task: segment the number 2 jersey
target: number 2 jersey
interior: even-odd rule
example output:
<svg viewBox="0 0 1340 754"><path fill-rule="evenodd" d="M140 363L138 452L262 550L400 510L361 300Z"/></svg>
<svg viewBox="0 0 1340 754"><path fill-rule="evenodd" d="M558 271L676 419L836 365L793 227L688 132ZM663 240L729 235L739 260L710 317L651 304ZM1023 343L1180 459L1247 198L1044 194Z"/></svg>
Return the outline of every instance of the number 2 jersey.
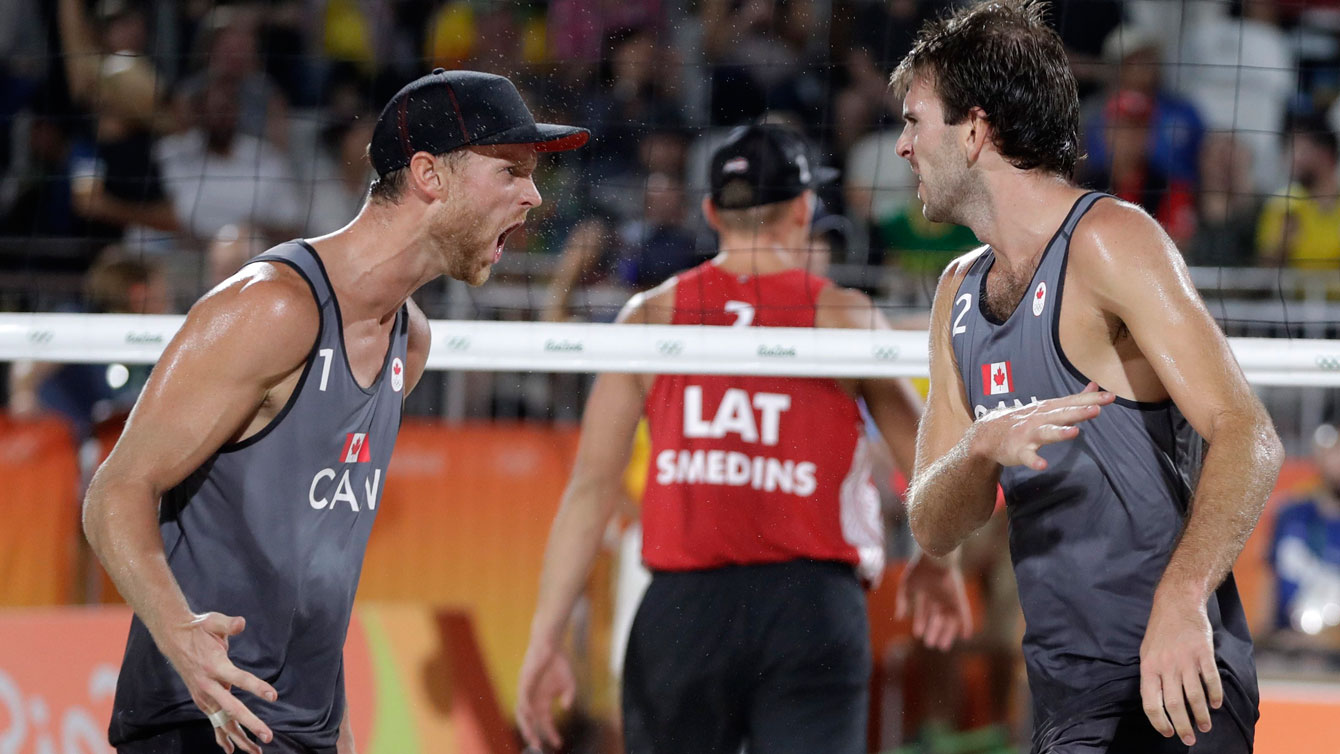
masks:
<svg viewBox="0 0 1340 754"><path fill-rule="evenodd" d="M1139 683L1140 649L1156 588L1184 526L1201 463L1203 442L1172 401L1144 402L1118 398L1095 418L1083 423L1076 439L1043 446L1038 452L1049 463L1044 471L1016 465L1004 468L999 479L1007 500L1010 548L1026 625L1023 644L1035 714L1034 750L1043 751L1073 723L1104 714L1141 714ZM1059 329L1070 237L1083 216L1105 194L1089 193L1080 198L1045 250L1023 300L1004 322L992 316L982 301L995 255L989 247L974 260L955 295L951 335L958 371L976 419L994 410L1080 393L1090 381L1069 360L1061 347ZM1249 632L1231 574L1208 599L1207 611L1228 709L1249 740L1256 717L1257 687Z"/></svg>
<svg viewBox="0 0 1340 754"><path fill-rule="evenodd" d="M885 564L879 496L870 479L870 455L858 402L833 379L713 375L662 375L655 377L645 403L651 442L651 458L642 506L644 563L652 570L680 571L805 559L849 562L866 582L876 582ZM676 278L674 325L777 327L814 327L818 293L831 282L798 269L765 275L734 276L709 261ZM785 354L769 353L760 358L785 358Z"/></svg>

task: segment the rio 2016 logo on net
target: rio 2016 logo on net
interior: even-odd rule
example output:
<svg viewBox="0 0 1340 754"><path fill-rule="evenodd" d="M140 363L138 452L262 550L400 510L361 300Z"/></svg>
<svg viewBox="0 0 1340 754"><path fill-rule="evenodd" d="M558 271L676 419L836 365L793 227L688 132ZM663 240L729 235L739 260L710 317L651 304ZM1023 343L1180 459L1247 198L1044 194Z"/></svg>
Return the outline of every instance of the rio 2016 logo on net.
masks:
<svg viewBox="0 0 1340 754"><path fill-rule="evenodd" d="M106 741L105 722L100 722L87 706L71 705L59 710L52 709L45 698L24 692L10 675L0 669L0 721L7 721L8 727L0 731L0 754L19 754L23 752L35 752L39 754L112 754ZM103 663L92 668L87 683L89 706L101 705L114 694L118 675L115 666Z"/></svg>

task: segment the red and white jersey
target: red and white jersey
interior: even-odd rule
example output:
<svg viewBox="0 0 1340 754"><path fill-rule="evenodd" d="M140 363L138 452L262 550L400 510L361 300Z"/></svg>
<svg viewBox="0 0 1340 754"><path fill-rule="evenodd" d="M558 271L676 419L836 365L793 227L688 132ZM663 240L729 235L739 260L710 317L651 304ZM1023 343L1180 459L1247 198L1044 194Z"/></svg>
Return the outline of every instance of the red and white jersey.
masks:
<svg viewBox="0 0 1340 754"><path fill-rule="evenodd" d="M642 506L644 564L651 569L677 571L805 559L850 562L866 582L876 582L885 566L879 496L870 479L870 459L858 403L834 379L699 375L660 375L655 378L644 406L651 437L651 461ZM817 296L831 282L798 269L762 276L734 276L709 262L677 276L674 325L814 327Z"/></svg>

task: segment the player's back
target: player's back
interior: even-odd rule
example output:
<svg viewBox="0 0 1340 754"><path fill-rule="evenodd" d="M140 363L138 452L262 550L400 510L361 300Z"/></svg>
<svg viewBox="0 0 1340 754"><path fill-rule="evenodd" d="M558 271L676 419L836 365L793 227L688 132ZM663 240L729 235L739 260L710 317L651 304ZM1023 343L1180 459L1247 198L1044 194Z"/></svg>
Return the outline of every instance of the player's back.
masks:
<svg viewBox="0 0 1340 754"><path fill-rule="evenodd" d="M713 375L659 375L652 381L645 407L651 433L651 461L643 503L644 562L656 570L697 570L732 564L768 563L799 559L832 560L857 565L864 578L876 578L884 563L878 495L869 479L869 455L857 402L835 379ZM690 326L814 327L818 300L829 282L797 268L763 275L739 275L708 262L675 278L671 323ZM759 359L786 359L785 349L760 346Z"/></svg>

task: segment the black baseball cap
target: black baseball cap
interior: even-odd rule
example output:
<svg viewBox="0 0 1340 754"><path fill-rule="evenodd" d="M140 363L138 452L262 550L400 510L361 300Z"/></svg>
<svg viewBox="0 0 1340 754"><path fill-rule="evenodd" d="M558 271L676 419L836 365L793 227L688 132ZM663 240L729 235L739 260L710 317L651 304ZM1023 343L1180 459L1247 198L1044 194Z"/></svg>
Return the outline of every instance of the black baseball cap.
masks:
<svg viewBox="0 0 1340 754"><path fill-rule="evenodd" d="M541 152L565 151L583 146L590 138L589 130L577 127L537 123L512 82L506 77L482 72L438 69L404 86L386 105L375 124L369 150L372 166L380 177L406 166L417 151L442 154L461 147L504 144L532 144Z"/></svg>
<svg viewBox="0 0 1340 754"><path fill-rule="evenodd" d="M820 165L804 137L791 129L774 124L754 124L736 128L712 155L710 176L711 200L720 209L741 209L788 200L837 178L838 171Z"/></svg>

